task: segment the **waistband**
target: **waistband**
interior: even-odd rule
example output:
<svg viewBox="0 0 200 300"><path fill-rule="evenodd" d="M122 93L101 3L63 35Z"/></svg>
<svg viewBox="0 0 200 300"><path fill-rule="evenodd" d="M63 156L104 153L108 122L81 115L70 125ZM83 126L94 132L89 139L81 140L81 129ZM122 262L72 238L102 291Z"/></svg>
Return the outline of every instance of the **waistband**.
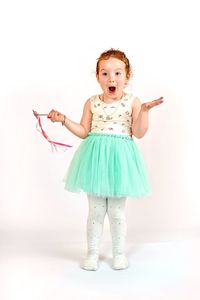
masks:
<svg viewBox="0 0 200 300"><path fill-rule="evenodd" d="M103 136L107 137L118 138L129 140L133 140L133 138L131 136L124 134L104 133L94 132L90 132L89 131L88 136L98 136L103 137Z"/></svg>

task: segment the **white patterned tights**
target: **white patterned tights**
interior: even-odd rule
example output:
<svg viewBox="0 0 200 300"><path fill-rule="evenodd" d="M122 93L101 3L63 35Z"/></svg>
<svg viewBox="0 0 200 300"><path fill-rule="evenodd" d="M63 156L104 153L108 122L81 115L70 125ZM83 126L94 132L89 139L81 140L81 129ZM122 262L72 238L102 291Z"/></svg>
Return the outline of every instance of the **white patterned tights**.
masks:
<svg viewBox="0 0 200 300"><path fill-rule="evenodd" d="M125 206L126 198L124 197L117 198L113 197L99 197L88 195L89 211L87 223L87 235L88 253L86 258L83 263L83 268L87 270L97 270L98 268L99 249L103 228L105 215L108 214L112 239L113 266L114 269L124 269L128 267L128 263L127 259L125 255L125 245L127 226L126 227Z"/></svg>

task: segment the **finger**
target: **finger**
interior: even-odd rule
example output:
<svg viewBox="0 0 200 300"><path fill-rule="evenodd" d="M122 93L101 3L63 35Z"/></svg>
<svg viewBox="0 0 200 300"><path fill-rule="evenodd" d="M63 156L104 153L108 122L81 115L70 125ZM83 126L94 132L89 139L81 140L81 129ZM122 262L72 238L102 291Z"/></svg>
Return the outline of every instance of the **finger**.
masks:
<svg viewBox="0 0 200 300"><path fill-rule="evenodd" d="M155 106L159 105L164 101L160 100L154 100L156 101L152 101L154 102L150 104L150 106L151 108Z"/></svg>
<svg viewBox="0 0 200 300"><path fill-rule="evenodd" d="M155 100L158 101L161 102L159 101L163 102L163 97L161 97L157 99Z"/></svg>
<svg viewBox="0 0 200 300"><path fill-rule="evenodd" d="M53 111L52 115L51 116L51 120L52 118L53 122L58 122L59 120L60 113L57 111Z"/></svg>
<svg viewBox="0 0 200 300"><path fill-rule="evenodd" d="M149 102L156 105L163 102L162 98L161 98L154 100L151 102Z"/></svg>
<svg viewBox="0 0 200 300"><path fill-rule="evenodd" d="M158 105L164 102L162 101L164 100L157 100L156 105Z"/></svg>
<svg viewBox="0 0 200 300"><path fill-rule="evenodd" d="M52 118L55 119L57 114L57 113L58 112L54 111L52 113Z"/></svg>
<svg viewBox="0 0 200 300"><path fill-rule="evenodd" d="M147 103L146 106L148 109L152 108L157 105L158 105L158 104L157 100L154 100L154 101Z"/></svg>
<svg viewBox="0 0 200 300"><path fill-rule="evenodd" d="M52 117L52 115L55 111L52 109L49 113L47 117L50 118Z"/></svg>

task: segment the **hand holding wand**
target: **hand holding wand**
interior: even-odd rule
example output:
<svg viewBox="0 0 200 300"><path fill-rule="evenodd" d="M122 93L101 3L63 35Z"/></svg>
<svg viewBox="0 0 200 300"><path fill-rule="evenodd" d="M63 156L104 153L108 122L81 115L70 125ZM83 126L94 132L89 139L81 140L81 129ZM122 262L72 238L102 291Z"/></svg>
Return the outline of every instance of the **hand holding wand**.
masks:
<svg viewBox="0 0 200 300"><path fill-rule="evenodd" d="M38 122L36 125L37 130L41 133L44 137L51 145L52 146L57 150L56 146L69 147L73 147L70 145L58 142L53 141L49 138L44 130L43 130L41 121L40 116L48 116L48 114L37 113L35 110L32 110L34 115L36 118ZM38 125L39 125L39 129L38 130Z"/></svg>

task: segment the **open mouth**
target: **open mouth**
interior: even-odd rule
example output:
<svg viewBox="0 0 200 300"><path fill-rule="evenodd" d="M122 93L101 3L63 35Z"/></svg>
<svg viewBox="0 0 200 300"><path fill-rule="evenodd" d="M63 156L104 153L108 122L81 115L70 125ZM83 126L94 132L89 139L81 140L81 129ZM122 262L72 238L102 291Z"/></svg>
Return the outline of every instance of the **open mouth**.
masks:
<svg viewBox="0 0 200 300"><path fill-rule="evenodd" d="M109 91L113 93L114 91L115 93L116 87L114 86L110 86L109 89Z"/></svg>

